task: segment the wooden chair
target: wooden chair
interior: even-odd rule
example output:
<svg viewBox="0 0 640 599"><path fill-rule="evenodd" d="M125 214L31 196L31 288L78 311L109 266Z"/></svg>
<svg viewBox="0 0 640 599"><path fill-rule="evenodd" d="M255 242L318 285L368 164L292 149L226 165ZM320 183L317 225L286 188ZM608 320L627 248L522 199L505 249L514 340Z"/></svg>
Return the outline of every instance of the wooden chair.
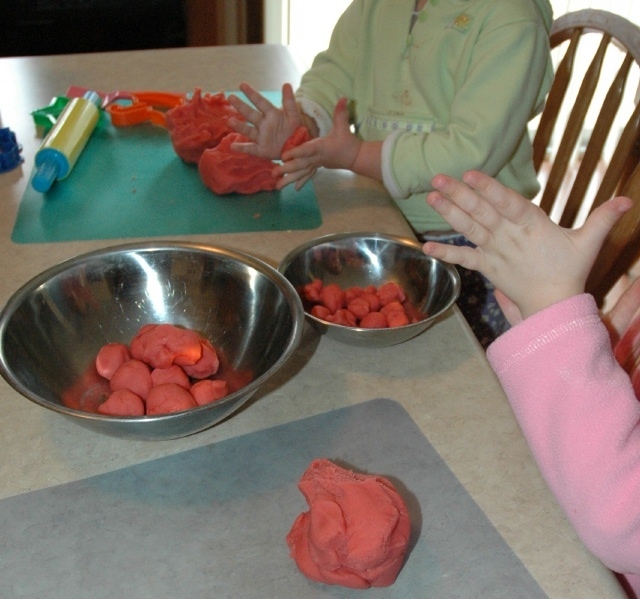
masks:
<svg viewBox="0 0 640 599"><path fill-rule="evenodd" d="M563 15L555 20L550 37L551 48L564 53L556 69L556 74L534 138L534 165L544 186L536 202L563 227L577 226L577 218L624 190L640 203L640 101L640 77L638 73L640 62L640 28L621 16L600 10L587 9ZM634 234L640 220L640 209L635 209L617 226L606 243L589 280L588 289L600 304L610 288L640 256L640 236ZM586 132L585 122L588 112L599 110L583 154L580 147ZM624 93L627 88L636 95L631 113L622 115ZM583 71L576 67L593 46L588 45L587 38L597 40L595 52L588 55L589 66ZM575 95L567 93L578 78L582 79ZM605 157L605 148L612 143L616 146L610 157ZM617 59L616 67L612 68L609 61ZM567 103L569 107L565 118L563 110ZM543 172L550 165L546 181ZM602 91L603 81L606 93Z"/></svg>
<svg viewBox="0 0 640 599"><path fill-rule="evenodd" d="M606 296L621 277L627 273L640 257L640 164L638 163L619 194L629 196L633 201L633 207L618 221L606 239L587 281L586 290L593 295L601 308Z"/></svg>

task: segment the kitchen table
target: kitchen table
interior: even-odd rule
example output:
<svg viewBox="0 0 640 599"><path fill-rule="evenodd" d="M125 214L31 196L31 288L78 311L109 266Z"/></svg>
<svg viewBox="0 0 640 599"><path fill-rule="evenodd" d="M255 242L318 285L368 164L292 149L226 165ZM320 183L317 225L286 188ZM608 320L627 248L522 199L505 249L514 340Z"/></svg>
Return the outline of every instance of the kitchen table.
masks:
<svg viewBox="0 0 640 599"><path fill-rule="evenodd" d="M192 437L163 442L126 441L92 433L18 395L4 380L0 381L0 500L42 490L228 440L274 426L360 404L374 398L390 398L401 405L544 592L552 598L623 597L614 577L585 549L562 514L540 476L503 393L479 346L456 308L427 332L402 345L374 350L356 349L319 337L309 329L291 364L262 392L234 417ZM83 252L134 239L104 239L38 243L15 243L10 238L40 141L30 112L46 105L73 84L96 90L143 89L192 92L197 86L209 91L232 90L243 80L262 90L279 90L283 82L299 82L299 64L285 46L252 45L55 56L5 58L0 60L0 113L3 125L16 133L25 163L0 177L0 304L4 303L17 288L45 268ZM274 265L294 246L320 235L349 230L374 230L390 234L411 235L406 223L380 184L348 173L324 171L313 182L323 222L315 229L183 235L179 238L245 250Z"/></svg>

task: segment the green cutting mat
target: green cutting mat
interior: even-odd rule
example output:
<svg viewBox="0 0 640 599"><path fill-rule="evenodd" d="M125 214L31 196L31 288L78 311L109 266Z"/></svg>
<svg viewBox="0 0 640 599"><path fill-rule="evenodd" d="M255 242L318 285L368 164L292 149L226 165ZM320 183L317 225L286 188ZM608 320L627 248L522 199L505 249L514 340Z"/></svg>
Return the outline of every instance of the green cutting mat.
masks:
<svg viewBox="0 0 640 599"><path fill-rule="evenodd" d="M313 229L321 225L322 221L312 182L307 183L298 193L290 186L281 191L263 192L250 195L233 194L218 196L204 186L195 165L186 164L174 153L167 130L148 124L116 129L104 115L67 179L56 182L46 194L37 193L29 183L22 199L12 234L12 241L19 243L30 243L199 234Z"/></svg>

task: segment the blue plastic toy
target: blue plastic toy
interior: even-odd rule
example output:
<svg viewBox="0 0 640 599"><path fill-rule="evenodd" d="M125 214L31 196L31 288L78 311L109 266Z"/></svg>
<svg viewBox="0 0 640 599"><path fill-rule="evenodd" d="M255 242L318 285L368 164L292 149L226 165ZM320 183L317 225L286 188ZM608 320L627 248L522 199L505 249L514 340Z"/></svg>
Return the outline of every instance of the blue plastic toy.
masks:
<svg viewBox="0 0 640 599"><path fill-rule="evenodd" d="M22 146L18 144L15 133L14 133L8 128L0 128L0 173L6 172L12 170L21 164L24 160L21 155Z"/></svg>

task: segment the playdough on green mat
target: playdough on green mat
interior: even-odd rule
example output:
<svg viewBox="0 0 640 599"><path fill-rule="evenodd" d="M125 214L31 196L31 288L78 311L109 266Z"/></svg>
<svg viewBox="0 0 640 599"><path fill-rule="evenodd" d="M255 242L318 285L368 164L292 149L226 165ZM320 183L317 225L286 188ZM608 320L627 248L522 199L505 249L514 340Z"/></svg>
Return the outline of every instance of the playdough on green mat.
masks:
<svg viewBox="0 0 640 599"><path fill-rule="evenodd" d="M171 109L166 116L166 123L175 152L186 162L197 164L199 173L205 185L214 192L221 195L235 192L245 194L275 190L279 179L273 172L276 163L269 159L245 153L233 151L230 146L234 143L248 143L250 139L234 131L229 127L228 122L231 117L244 121L244 117L229 103L224 93L212 94L207 93L203 95L201 89L197 88L189 100ZM299 127L283 146L281 153L311 139L306 127Z"/></svg>
<svg viewBox="0 0 640 599"><path fill-rule="evenodd" d="M12 241L19 243L32 243L186 235L235 233L315 229L323 223L312 181L308 182L297 192L292 184L279 191L261 191L254 194L236 194L218 195L204 185L195 164L186 163L177 156L166 129L148 124L128 127L114 127L104 113L101 120L75 165L72 175L58 182L46 193L39 193L28 184L25 190L12 233ZM280 100L279 92L263 92L276 105Z"/></svg>

